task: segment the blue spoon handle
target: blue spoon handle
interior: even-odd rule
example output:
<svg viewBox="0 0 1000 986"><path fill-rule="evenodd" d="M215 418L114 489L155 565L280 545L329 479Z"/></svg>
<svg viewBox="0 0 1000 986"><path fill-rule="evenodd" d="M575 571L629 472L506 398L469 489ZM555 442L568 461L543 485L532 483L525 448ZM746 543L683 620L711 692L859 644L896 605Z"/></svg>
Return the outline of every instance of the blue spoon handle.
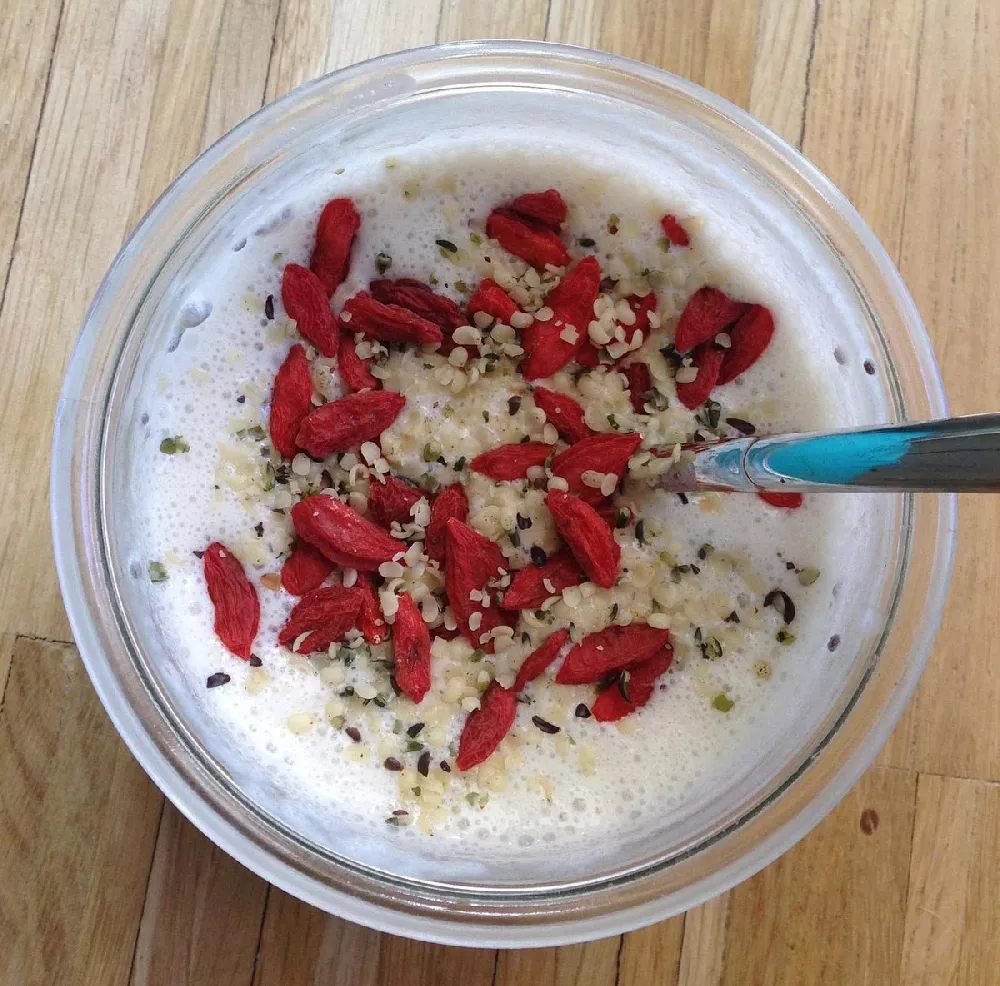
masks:
<svg viewBox="0 0 1000 986"><path fill-rule="evenodd" d="M803 492L852 489L947 492L1000 492L1000 414L985 414L923 422L825 433L743 438L692 447L679 464L663 475L663 488L678 491L710 490Z"/></svg>

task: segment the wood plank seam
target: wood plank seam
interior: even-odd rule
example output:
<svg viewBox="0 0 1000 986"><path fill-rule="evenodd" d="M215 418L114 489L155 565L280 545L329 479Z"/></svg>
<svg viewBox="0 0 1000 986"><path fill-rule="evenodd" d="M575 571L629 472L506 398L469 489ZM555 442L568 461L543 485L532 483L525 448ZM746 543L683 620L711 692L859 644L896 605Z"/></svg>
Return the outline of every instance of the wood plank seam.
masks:
<svg viewBox="0 0 1000 986"><path fill-rule="evenodd" d="M39 108L27 171L25 177L10 253L0 292L0 316L3 312L12 268L17 251L25 205L34 172L35 157L41 130L41 124L47 103L55 58L55 52L58 46L66 0L60 0L60 4L46 71L46 77Z"/></svg>
<svg viewBox="0 0 1000 986"><path fill-rule="evenodd" d="M142 898L142 905L136 927L129 970L128 983L135 983L136 965L138 954L138 945L144 922L146 911L149 904L149 887L156 858L156 847L159 842L164 816L166 801L165 797L162 803L158 820L156 833L153 843L154 850L150 853L149 866L145 883L145 888Z"/></svg>
<svg viewBox="0 0 1000 986"><path fill-rule="evenodd" d="M285 10L286 0L279 0L277 7L274 21L272 25L272 32L271 41L268 58L268 66L265 75L265 84L261 99L261 107L267 104L267 94L270 90L271 78L271 74L274 63L274 57L278 34L281 18Z"/></svg>
<svg viewBox="0 0 1000 986"><path fill-rule="evenodd" d="M261 912L261 918L258 932L257 943L255 951L253 968L249 986L253 986L257 983L258 975L258 969L261 951L261 945L266 917L267 916L271 890L273 885L268 883L265 893L264 902Z"/></svg>
<svg viewBox="0 0 1000 986"><path fill-rule="evenodd" d="M822 0L814 0L813 11L813 18L810 37L810 42L806 62L803 101L799 137L797 147L801 151L804 146L806 131L806 123L811 87L811 77L818 30L820 7Z"/></svg>
<svg viewBox="0 0 1000 986"><path fill-rule="evenodd" d="M615 962L615 986L620 986L621 970L622 954L625 938L624 934L619 935L619 939Z"/></svg>

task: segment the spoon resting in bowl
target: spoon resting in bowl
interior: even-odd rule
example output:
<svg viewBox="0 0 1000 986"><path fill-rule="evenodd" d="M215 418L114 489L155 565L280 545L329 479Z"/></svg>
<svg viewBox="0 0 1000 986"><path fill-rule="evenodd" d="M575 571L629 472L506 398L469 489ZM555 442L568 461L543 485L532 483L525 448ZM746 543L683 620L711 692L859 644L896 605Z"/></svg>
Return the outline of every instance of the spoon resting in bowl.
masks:
<svg viewBox="0 0 1000 986"><path fill-rule="evenodd" d="M728 491L787 493L856 490L951 492L1000 492L1000 414L993 413L838 431L770 436L754 436L681 446L679 458L674 450L660 449L656 454L675 457L677 462L660 477L660 487L671 492Z"/></svg>

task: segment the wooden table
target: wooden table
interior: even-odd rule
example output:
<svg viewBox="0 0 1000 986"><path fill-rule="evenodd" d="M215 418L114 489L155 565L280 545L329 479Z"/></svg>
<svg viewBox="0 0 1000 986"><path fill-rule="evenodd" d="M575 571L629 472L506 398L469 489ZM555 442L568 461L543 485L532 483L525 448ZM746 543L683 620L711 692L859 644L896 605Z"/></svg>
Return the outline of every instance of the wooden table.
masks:
<svg viewBox="0 0 1000 986"><path fill-rule="evenodd" d="M683 74L742 105L803 150L851 197L901 268L930 329L956 412L1000 408L1000 177L1000 5L991 0L303 0L3 0L0 21L0 368L2 429L0 611L0 977L4 984L189 984L279 986L306 984L591 984L980 984L1000 982L1000 618L1000 499L964 498L957 569L945 624L917 695L879 760L832 816L784 858L717 900L656 927L577 947L501 953L423 945L368 931L300 904L231 861L183 820L136 765L98 705L75 651L57 589L47 522L47 452L57 389L86 306L121 241L162 188L205 146L260 106L307 79L381 52L451 39L517 35L607 48Z"/></svg>

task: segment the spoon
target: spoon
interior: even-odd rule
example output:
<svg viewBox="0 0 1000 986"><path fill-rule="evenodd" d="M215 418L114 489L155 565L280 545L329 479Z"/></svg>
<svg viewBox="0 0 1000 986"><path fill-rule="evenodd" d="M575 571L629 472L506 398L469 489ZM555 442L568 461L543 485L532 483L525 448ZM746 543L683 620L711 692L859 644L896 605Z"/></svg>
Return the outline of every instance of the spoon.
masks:
<svg viewBox="0 0 1000 986"><path fill-rule="evenodd" d="M939 420L838 431L758 437L754 436L683 446L680 460L659 478L661 487L672 492L719 491L809 492L855 490L954 492L1000 492L1000 414L981 414Z"/></svg>

